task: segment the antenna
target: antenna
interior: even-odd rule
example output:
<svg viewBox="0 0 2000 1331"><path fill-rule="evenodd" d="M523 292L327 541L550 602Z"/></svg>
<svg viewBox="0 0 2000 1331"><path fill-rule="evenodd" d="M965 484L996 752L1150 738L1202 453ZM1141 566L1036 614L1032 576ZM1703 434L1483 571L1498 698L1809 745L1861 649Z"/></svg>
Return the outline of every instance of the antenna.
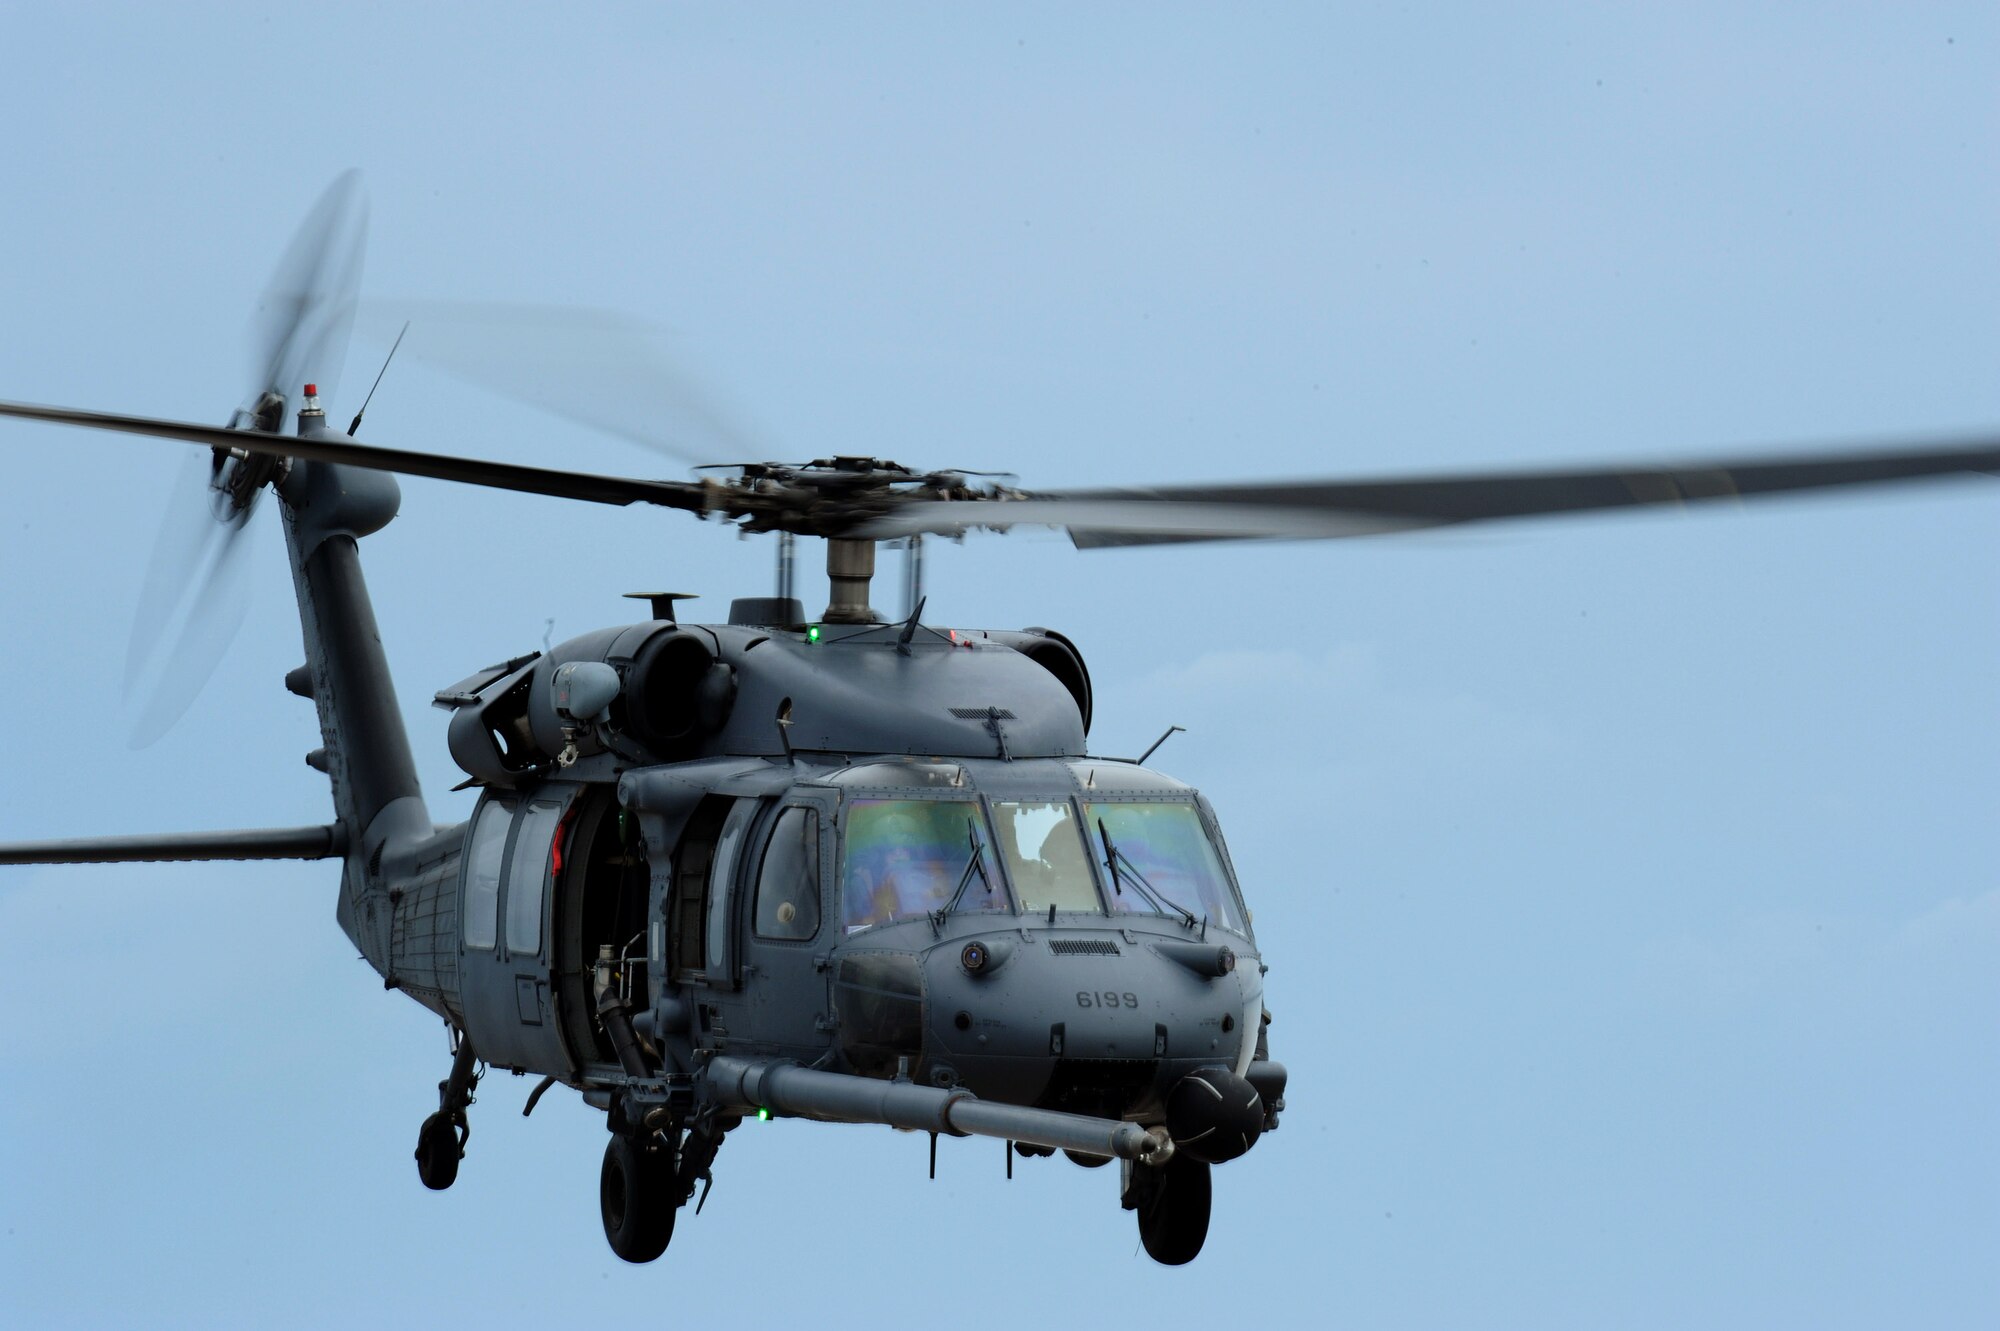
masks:
<svg viewBox="0 0 2000 1331"><path fill-rule="evenodd" d="M410 323L406 320L386 357L383 365L356 415L350 425L347 432L351 437L358 432L365 412L388 367L408 330Z"/></svg>
<svg viewBox="0 0 2000 1331"><path fill-rule="evenodd" d="M1149 757L1163 745L1174 733L1185 733L1185 727L1178 725L1171 725L1136 761L1136 765L1143 765Z"/></svg>
<svg viewBox="0 0 2000 1331"><path fill-rule="evenodd" d="M898 639L897 650L904 655L910 655L910 644L918 627L927 598L919 598L909 616Z"/></svg>

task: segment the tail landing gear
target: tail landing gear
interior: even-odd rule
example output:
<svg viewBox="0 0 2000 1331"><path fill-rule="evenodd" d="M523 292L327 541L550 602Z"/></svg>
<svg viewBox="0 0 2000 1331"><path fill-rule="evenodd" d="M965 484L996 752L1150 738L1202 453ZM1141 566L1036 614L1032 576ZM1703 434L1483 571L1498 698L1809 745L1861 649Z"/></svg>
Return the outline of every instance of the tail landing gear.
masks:
<svg viewBox="0 0 2000 1331"><path fill-rule="evenodd" d="M477 1081L476 1058L470 1040L461 1033L455 1033L454 1061L448 1078L439 1084L440 1108L426 1119L421 1128L415 1154L420 1179L427 1188L438 1190L449 1188L455 1180L469 1134L469 1126L464 1109L472 1102L472 1090Z"/></svg>

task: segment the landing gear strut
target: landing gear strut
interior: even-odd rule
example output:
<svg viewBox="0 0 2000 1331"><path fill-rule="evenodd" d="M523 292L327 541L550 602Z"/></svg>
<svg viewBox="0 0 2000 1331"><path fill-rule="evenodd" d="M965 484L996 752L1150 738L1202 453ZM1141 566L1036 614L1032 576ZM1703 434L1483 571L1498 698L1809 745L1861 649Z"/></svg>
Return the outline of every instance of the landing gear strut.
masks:
<svg viewBox="0 0 2000 1331"><path fill-rule="evenodd" d="M469 1134L469 1126L464 1109L472 1102L472 1090L477 1080L475 1072L476 1057L470 1040L462 1033L455 1032L456 1044L452 1069L447 1079L439 1084L440 1108L426 1119L421 1128L415 1154L420 1179L427 1188L438 1190L449 1188L455 1180Z"/></svg>
<svg viewBox="0 0 2000 1331"><path fill-rule="evenodd" d="M1122 1204L1136 1213L1142 1245L1153 1260L1166 1265L1183 1265L1193 1260L1203 1248L1209 1225L1212 1201L1211 1166L1184 1153L1176 1153L1164 1167L1131 1164Z"/></svg>

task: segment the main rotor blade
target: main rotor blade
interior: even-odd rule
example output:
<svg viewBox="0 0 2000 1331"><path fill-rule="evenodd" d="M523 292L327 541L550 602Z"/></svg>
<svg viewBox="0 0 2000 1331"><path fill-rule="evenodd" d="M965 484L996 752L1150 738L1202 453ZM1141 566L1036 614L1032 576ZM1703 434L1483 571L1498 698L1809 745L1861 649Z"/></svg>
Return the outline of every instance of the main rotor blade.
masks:
<svg viewBox="0 0 2000 1331"><path fill-rule="evenodd" d="M386 340L407 323L406 352L464 381L638 444L664 456L692 464L710 464L738 458L776 456L784 451L747 429L680 365L662 330L634 317L596 309L509 304L369 301L363 306L362 327Z"/></svg>
<svg viewBox="0 0 2000 1331"><path fill-rule="evenodd" d="M708 490L700 484L598 475L364 445L332 431L306 437L31 404L0 402L0 415L166 438L265 455L334 463L396 473L620 506L641 502L687 511L704 512Z"/></svg>
<svg viewBox="0 0 2000 1331"><path fill-rule="evenodd" d="M1589 469L1483 473L1356 481L1317 479L1283 482L1032 493L1019 500L908 503L857 528L853 535L876 538L1030 525L1065 527L1079 548L1212 540L1344 538L1466 523L1636 507L1676 506L1791 492L1940 477L2000 474L2000 439L1985 437L1926 447Z"/></svg>

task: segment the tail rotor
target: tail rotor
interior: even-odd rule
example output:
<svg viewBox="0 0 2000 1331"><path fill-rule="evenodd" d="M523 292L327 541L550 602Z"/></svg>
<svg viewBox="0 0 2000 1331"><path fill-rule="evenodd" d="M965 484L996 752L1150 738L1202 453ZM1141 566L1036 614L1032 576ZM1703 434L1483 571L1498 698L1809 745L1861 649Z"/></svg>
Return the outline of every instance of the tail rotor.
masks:
<svg viewBox="0 0 2000 1331"><path fill-rule="evenodd" d="M133 748L148 746L173 726L200 694L247 615L251 583L246 532L255 517L263 491L283 472L281 460L240 450L216 448L191 453L178 478L142 586L127 651L125 685ZM233 429L283 430L292 396L310 375L320 390L331 396L343 367L359 286L365 245L367 206L358 171L348 171L335 180L309 214L274 272L251 320L253 388L227 424Z"/></svg>

